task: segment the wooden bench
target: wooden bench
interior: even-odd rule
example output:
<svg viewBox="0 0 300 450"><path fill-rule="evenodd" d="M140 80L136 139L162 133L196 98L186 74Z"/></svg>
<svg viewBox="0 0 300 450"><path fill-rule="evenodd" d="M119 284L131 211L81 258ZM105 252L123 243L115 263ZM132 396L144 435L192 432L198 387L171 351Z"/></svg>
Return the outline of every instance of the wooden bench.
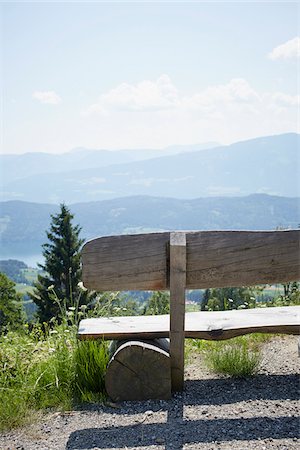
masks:
<svg viewBox="0 0 300 450"><path fill-rule="evenodd" d="M103 237L89 241L84 245L82 253L83 281L86 288L101 291L138 290L170 290L170 315L160 316L119 317L92 319L85 319L80 322L78 334L80 339L93 339L98 338L130 341L117 346L115 354L109 366L112 380L116 381L124 376L125 382L117 381L120 385L118 393L129 383L134 384L135 388L130 387L121 399L156 398L166 398L169 394L168 383L170 378L173 391L183 390L184 374L184 337L218 340L255 332L299 334L300 326L300 307L261 308L244 310L185 313L185 289L250 286L258 284L288 282L300 279L300 230L286 231L216 231L170 232ZM151 343L144 340L163 338L170 337L170 346L169 353L165 342L158 341ZM152 367L152 377L151 384L145 367L146 363ZM165 374L170 367L170 377ZM106 384L112 389L110 379ZM155 376L158 380L153 384Z"/></svg>

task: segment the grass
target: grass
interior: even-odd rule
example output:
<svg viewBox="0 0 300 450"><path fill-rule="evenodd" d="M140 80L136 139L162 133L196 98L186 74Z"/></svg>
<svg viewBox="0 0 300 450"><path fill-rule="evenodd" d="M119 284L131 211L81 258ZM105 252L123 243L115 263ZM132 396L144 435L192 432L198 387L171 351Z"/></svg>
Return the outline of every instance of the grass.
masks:
<svg viewBox="0 0 300 450"><path fill-rule="evenodd" d="M202 353L204 357L204 361L208 368L217 373L235 377L246 377L253 376L258 370L261 359L260 350L262 343L263 343L270 339L270 335L260 334L251 334L253 335L242 336L225 341L206 341L193 339L188 345L188 355L191 351L191 347Z"/></svg>
<svg viewBox="0 0 300 450"><path fill-rule="evenodd" d="M40 327L34 327L32 331L9 332L6 336L0 336L0 430L5 430L31 422L39 410L70 410L77 402L92 401L101 401L105 398L104 383L104 375L107 362L107 348L104 343L95 341L91 342L78 342L76 336L76 327L68 327L64 324L55 327L44 334Z"/></svg>

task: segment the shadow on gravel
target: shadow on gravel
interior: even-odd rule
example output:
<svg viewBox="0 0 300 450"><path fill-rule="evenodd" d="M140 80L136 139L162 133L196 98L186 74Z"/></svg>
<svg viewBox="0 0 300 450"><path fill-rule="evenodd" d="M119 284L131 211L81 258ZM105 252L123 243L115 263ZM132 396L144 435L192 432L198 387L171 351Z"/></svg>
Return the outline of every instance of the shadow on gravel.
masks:
<svg viewBox="0 0 300 450"><path fill-rule="evenodd" d="M143 424L136 426L128 426L101 428L95 428L79 430L71 434L66 447L68 450L100 448L117 449L137 447L164 445L166 449L182 449L185 444L202 443L209 443L223 441L241 440L245 441L271 438L275 439L292 438L299 437L299 420L295 417L282 417L278 418L256 417L257 418L236 419L197 420L195 421L183 420L184 419L174 421L168 419L168 423L150 424Z"/></svg>
<svg viewBox="0 0 300 450"><path fill-rule="evenodd" d="M153 412L161 410L167 411L167 423L140 423L130 426L115 426L77 430L70 435L66 448L68 450L100 448L116 449L163 445L166 450L182 449L185 444L208 443L237 440L242 441L265 439L270 438L274 439L295 438L299 437L299 419L293 416L269 417L265 416L246 418L238 417L234 419L214 419L188 420L183 417L184 406L193 405L217 405L237 403L241 401L262 400L295 400L299 398L297 391L299 380L297 375L259 375L255 377L242 380L225 379L187 380L185 384L185 390L183 394L177 394L169 401L127 402L118 409L101 408L103 411L121 415L125 413L135 415L151 409ZM88 406L87 410L97 409L99 412L99 405L94 407Z"/></svg>

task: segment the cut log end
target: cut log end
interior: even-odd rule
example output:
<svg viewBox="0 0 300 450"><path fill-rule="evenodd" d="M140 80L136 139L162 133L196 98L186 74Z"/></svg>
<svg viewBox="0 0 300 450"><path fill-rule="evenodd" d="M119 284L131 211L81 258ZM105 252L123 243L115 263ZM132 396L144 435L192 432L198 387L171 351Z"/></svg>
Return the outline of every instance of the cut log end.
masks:
<svg viewBox="0 0 300 450"><path fill-rule="evenodd" d="M171 379L170 358L169 353L153 340L148 343L137 341L128 341L119 346L116 350L109 363L106 374L105 381L106 389L107 393L112 400L117 402L126 400L135 401L151 399L167 399L171 398Z"/></svg>

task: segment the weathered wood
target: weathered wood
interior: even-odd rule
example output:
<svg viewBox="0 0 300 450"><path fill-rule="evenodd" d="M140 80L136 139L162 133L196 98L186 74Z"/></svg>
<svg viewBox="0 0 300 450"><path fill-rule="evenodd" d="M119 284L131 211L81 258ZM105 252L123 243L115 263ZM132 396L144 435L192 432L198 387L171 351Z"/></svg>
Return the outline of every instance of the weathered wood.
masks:
<svg viewBox="0 0 300 450"><path fill-rule="evenodd" d="M167 243L169 239L169 233L149 233L151 234L127 235L106 237L95 239L86 243L82 250L82 261L83 265L82 274L83 283L88 289L92 289L100 291L111 290L162 290L167 288Z"/></svg>
<svg viewBox="0 0 300 450"><path fill-rule="evenodd" d="M255 231L215 231L187 233L187 281L186 285L188 289L199 288L248 286L258 284L300 280L300 229L291 231L265 231L261 232Z"/></svg>
<svg viewBox="0 0 300 450"><path fill-rule="evenodd" d="M270 333L300 334L300 306L290 306L286 307L258 308L244 310L201 312L185 313L185 338L196 338L210 340L221 340L255 332ZM81 339L90 339L101 338L109 340L114 339L151 339L169 337L169 331L170 319L169 315L163 315L161 316L140 316L118 317L91 319L85 319L80 322L78 336Z"/></svg>
<svg viewBox="0 0 300 450"><path fill-rule="evenodd" d="M185 296L186 274L186 240L185 233L181 232L175 232L170 234L170 321L170 348L172 391L179 391L183 390L184 378L184 337L185 315Z"/></svg>
<svg viewBox="0 0 300 450"><path fill-rule="evenodd" d="M237 286L294 281L300 279L300 230L284 231L199 231L186 233L187 249L187 261L186 288L191 289L197 288ZM167 245L170 239L170 232L133 235L105 237L92 240L84 245L82 253L83 271L83 283L88 288L100 291L109 290L159 290L168 289L168 262Z"/></svg>
<svg viewBox="0 0 300 450"><path fill-rule="evenodd" d="M171 396L171 384L170 361L169 353L161 348L155 341L149 341L148 343L136 341L128 341L119 346L110 361L107 370L105 378L105 384L107 393L113 401L134 400L161 399L169 399Z"/></svg>

